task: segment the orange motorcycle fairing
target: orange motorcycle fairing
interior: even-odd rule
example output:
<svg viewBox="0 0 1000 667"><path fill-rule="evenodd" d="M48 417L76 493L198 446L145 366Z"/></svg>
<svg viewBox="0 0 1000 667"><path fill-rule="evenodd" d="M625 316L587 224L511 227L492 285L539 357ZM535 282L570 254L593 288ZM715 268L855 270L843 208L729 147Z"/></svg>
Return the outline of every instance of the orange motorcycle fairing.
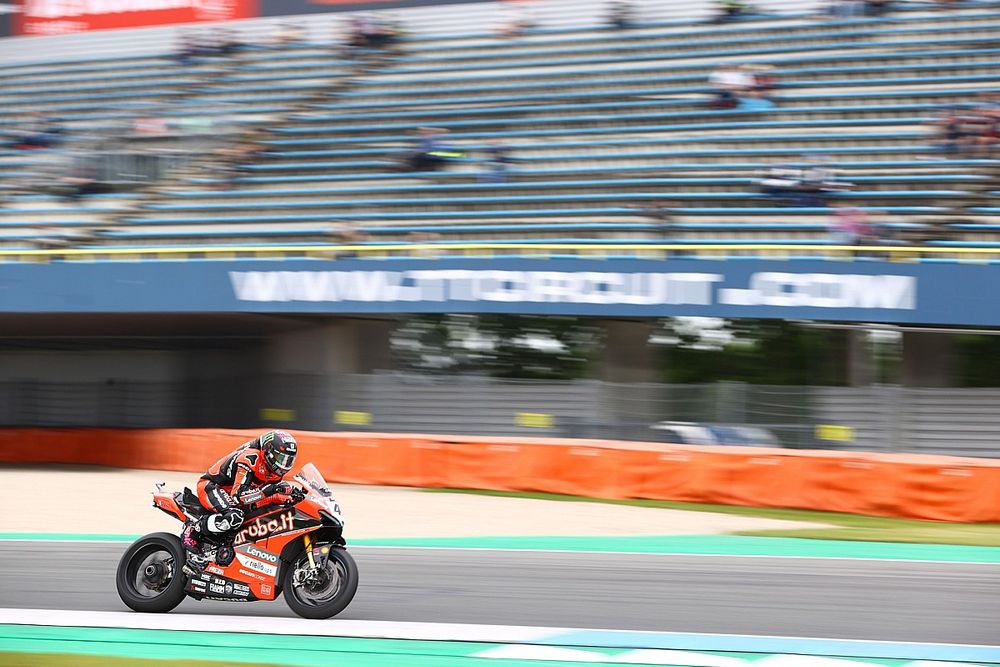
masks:
<svg viewBox="0 0 1000 667"><path fill-rule="evenodd" d="M214 563L207 566L204 572L243 584L248 587L255 599L262 600L274 600L280 588L277 579L280 569L280 554L267 550L256 544L250 543L236 547L234 560L224 568Z"/></svg>
<svg viewBox="0 0 1000 667"><path fill-rule="evenodd" d="M153 494L153 505L161 510L183 522L187 520L187 516L183 510L179 505L173 493L158 492Z"/></svg>
<svg viewBox="0 0 1000 667"><path fill-rule="evenodd" d="M307 533L313 532L323 527L320 515L320 505L306 497L293 507L275 506L247 519L234 537L234 559L225 567L214 561L208 564L200 575L192 579L187 590L194 597L240 601L274 600L281 591L282 555L289 548L294 551L293 543Z"/></svg>

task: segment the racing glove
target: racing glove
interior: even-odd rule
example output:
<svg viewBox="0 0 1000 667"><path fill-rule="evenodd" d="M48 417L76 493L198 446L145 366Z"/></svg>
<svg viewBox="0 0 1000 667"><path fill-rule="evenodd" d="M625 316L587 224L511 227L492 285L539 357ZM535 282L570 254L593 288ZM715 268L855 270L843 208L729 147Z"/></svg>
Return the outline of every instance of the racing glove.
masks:
<svg viewBox="0 0 1000 667"><path fill-rule="evenodd" d="M294 487L288 482L284 481L266 484L261 489L264 496L270 496L278 494L289 495L291 494Z"/></svg>
<svg viewBox="0 0 1000 667"><path fill-rule="evenodd" d="M291 505L298 501L297 500L294 494L275 493L266 496L255 504L255 508L260 508L272 504Z"/></svg>

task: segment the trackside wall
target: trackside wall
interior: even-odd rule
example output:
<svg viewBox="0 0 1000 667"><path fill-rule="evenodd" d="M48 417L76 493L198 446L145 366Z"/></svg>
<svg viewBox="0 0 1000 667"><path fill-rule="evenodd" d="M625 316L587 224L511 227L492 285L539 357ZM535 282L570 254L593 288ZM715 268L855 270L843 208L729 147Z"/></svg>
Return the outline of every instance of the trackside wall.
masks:
<svg viewBox="0 0 1000 667"><path fill-rule="evenodd" d="M407 434L335 433L299 432L303 461L314 461L331 482L546 492L605 498L641 498L769 507L786 507L960 522L1000 522L1000 461L940 456L752 448L703 447L595 440L493 438ZM232 430L7 429L0 432L0 461L15 463L72 463L150 469L200 471L255 432Z"/></svg>

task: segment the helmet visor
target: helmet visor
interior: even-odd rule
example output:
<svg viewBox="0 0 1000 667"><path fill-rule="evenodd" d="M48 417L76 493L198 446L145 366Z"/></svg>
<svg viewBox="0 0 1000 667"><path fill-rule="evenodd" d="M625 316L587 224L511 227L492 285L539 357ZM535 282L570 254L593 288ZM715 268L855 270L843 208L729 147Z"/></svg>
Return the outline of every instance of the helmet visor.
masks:
<svg viewBox="0 0 1000 667"><path fill-rule="evenodd" d="M268 464L271 469L276 472L286 473L291 470L294 463L295 455L292 453L288 453L275 450L272 450L267 453L266 458Z"/></svg>

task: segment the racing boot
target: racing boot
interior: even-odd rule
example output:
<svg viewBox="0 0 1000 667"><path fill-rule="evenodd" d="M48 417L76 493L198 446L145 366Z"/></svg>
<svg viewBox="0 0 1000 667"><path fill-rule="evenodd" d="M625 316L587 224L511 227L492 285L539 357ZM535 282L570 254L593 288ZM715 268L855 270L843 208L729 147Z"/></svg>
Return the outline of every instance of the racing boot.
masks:
<svg viewBox="0 0 1000 667"><path fill-rule="evenodd" d="M203 554L198 523L193 522L187 524L181 536L181 541L185 551L186 557L182 571L191 576L195 576L201 572L206 564L208 559Z"/></svg>
<svg viewBox="0 0 1000 667"><path fill-rule="evenodd" d="M234 543L237 529L243 524L244 515L242 510L236 508L232 508L227 510L216 520L215 529L221 532L225 533L225 538L217 549L215 556L215 561L224 568L231 564L235 557ZM208 529L213 530L213 525L210 521Z"/></svg>

